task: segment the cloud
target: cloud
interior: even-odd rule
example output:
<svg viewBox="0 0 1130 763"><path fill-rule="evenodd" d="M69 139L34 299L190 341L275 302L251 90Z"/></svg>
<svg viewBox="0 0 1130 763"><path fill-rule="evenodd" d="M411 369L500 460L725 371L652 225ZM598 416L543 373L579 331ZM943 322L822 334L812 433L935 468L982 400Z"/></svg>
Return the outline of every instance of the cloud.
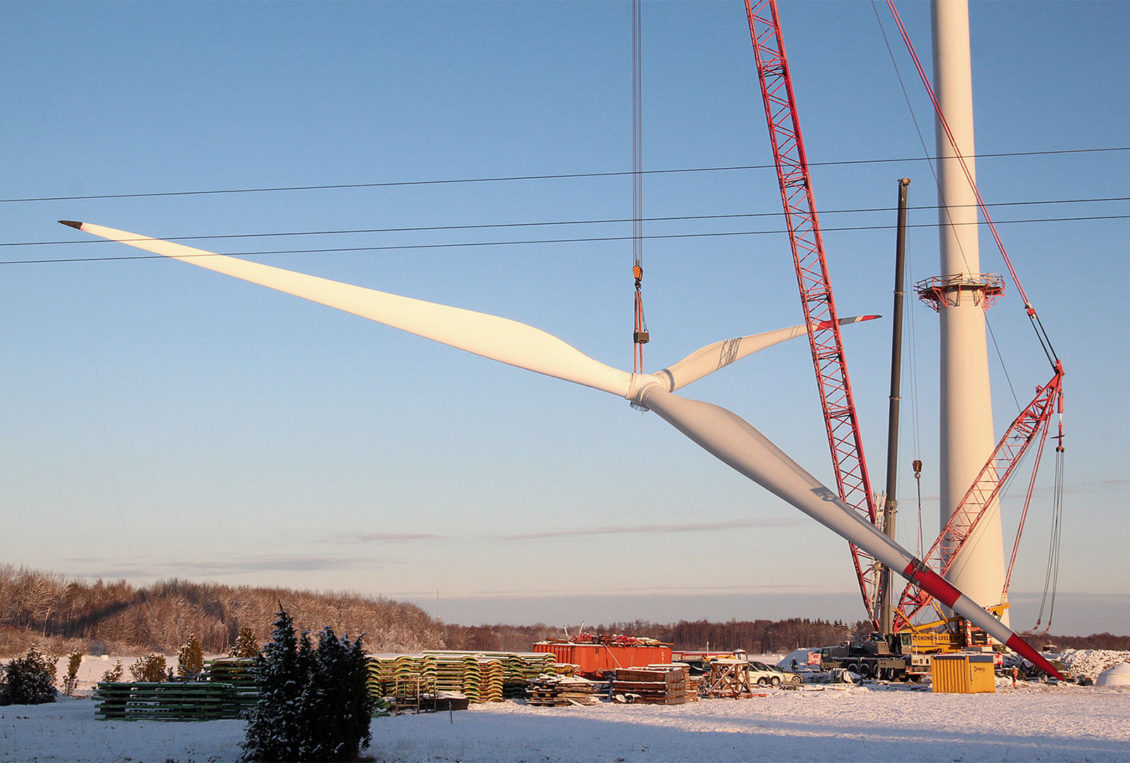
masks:
<svg viewBox="0 0 1130 763"><path fill-rule="evenodd" d="M504 535L503 540L522 540L586 537L607 535L653 533L685 533L708 532L741 528L760 527L783 527L801 525L801 520L792 518L772 518L770 519L743 519L718 522L658 524L650 525L626 525L551 531Z"/></svg>
<svg viewBox="0 0 1130 763"><path fill-rule="evenodd" d="M274 572L304 572L329 571L380 566L377 561L369 559L353 559L332 555L297 555L263 554L211 560L191 560L179 559L175 562L155 561L126 565L116 562L114 566L106 566L106 561L92 558L67 559L68 563L87 570L73 574L102 578L119 579L207 576L218 576L251 573Z"/></svg>
<svg viewBox="0 0 1130 763"><path fill-rule="evenodd" d="M461 599L558 598L592 599L627 596L638 597L655 597L715 595L822 595L829 593L816 586L783 582L760 584L682 586L675 585L635 586L630 585L605 587L598 591L579 588L556 590L531 591L527 589L508 589L478 590L450 596L451 600Z"/></svg>
<svg viewBox="0 0 1130 763"><path fill-rule="evenodd" d="M339 534L326 538L321 542L339 544L355 544L379 542L395 542L443 539L443 535L428 533L384 533L377 532L369 533Z"/></svg>

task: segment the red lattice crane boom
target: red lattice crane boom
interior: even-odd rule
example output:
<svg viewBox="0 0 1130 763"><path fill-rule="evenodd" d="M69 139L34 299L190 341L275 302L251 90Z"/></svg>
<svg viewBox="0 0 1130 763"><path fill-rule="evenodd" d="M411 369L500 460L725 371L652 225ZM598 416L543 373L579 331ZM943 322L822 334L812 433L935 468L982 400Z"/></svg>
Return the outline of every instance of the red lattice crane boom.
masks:
<svg viewBox="0 0 1130 763"><path fill-rule="evenodd" d="M788 230L837 485L840 497L871 523L876 523L876 514L842 342L789 71L775 0L745 0L748 22ZM879 568L873 557L851 544L852 559L868 614L878 628L877 608Z"/></svg>

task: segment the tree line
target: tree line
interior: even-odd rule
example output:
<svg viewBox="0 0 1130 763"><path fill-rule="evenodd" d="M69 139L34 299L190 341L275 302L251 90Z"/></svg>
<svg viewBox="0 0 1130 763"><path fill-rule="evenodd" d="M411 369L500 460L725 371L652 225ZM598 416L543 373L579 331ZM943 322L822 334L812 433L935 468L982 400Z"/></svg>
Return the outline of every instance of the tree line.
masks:
<svg viewBox="0 0 1130 763"><path fill-rule="evenodd" d="M846 624L845 622L791 618L783 620L734 620L718 622L704 620L658 623L642 620L601 624L586 628L586 632L597 634L624 634L655 639L672 645L673 650L692 651L728 651L741 649L751 654L786 652L802 647L838 644L870 629L869 623ZM565 638L568 634L563 628L543 625L522 626L497 624L471 627L455 625L445 625L445 635L452 648L491 651L528 651L532 644L540 640Z"/></svg>
<svg viewBox="0 0 1130 763"><path fill-rule="evenodd" d="M329 625L336 633L356 637L363 633L370 652L415 652L430 649L519 652L530 651L536 641L567 636L563 628L551 625L477 625L443 624L416 605L352 593L313 592L279 588L222 585L171 579L138 588L124 581L70 580L56 574L0 565L0 656L21 655L32 641L46 642L55 655L77 648L88 654L130 654L148 651L174 655L191 634L208 654L228 653L243 628L249 629L258 645L268 642L276 612L285 607L299 631L317 632ZM643 636L671 644L675 650L743 650L755 654L787 652L797 648L835 644L867 634L870 624L793 618L783 620L680 621L668 624L646 621L614 622L586 628L591 633ZM1060 647L1130 650L1130 637L1106 633L1083 637L1047 636L1043 639Z"/></svg>
<svg viewBox="0 0 1130 763"><path fill-rule="evenodd" d="M267 643L279 605L291 612L298 630L316 632L328 625L338 633L356 636L366 632L366 643L372 651L415 651L445 647L443 626L416 605L352 593L322 593L279 588L234 586L169 579L138 588L124 581L73 581L56 574L0 565L0 654L22 654L31 639L51 643L58 654L77 647L88 653L134 653L140 650L174 654L190 634L196 637L207 654L227 653L243 627L249 628L259 644Z"/></svg>

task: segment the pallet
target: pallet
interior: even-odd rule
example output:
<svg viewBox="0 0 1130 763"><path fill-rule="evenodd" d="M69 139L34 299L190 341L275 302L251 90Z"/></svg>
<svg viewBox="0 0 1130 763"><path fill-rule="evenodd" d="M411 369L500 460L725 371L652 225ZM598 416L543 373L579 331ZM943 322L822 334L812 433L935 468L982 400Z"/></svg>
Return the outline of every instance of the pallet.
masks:
<svg viewBox="0 0 1130 763"><path fill-rule="evenodd" d="M202 721L239 718L242 709L235 687L229 684L179 682L157 683L116 683L102 682L97 685L97 702L95 717L100 720Z"/></svg>

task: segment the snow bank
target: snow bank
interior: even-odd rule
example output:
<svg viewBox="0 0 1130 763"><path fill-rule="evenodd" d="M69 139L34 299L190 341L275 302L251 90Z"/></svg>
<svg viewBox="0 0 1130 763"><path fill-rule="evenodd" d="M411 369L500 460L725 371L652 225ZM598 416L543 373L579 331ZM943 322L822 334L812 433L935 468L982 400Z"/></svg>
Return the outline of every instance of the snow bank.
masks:
<svg viewBox="0 0 1130 763"><path fill-rule="evenodd" d="M493 703L462 712L398 716L373 720L373 757L383 762L432 761L646 761L799 759L952 761L1049 760L1130 761L1130 690L1069 685L1023 684L1018 688L999 687L996 694L937 694L908 688L808 687L795 691L773 690L749 700L708 700L676 706L614 705L568 708L539 708L516 702ZM54 704L0 708L0 760L75 761L144 761L187 760L236 761L244 731L244 721L180 723L95 721L93 700L65 698Z"/></svg>
<svg viewBox="0 0 1130 763"><path fill-rule="evenodd" d="M1100 650L1087 650L1069 649L1058 654L1046 655L1050 658L1060 660L1074 676L1086 676L1094 680L1104 671L1121 663L1130 661L1130 652L1126 651Z"/></svg>

